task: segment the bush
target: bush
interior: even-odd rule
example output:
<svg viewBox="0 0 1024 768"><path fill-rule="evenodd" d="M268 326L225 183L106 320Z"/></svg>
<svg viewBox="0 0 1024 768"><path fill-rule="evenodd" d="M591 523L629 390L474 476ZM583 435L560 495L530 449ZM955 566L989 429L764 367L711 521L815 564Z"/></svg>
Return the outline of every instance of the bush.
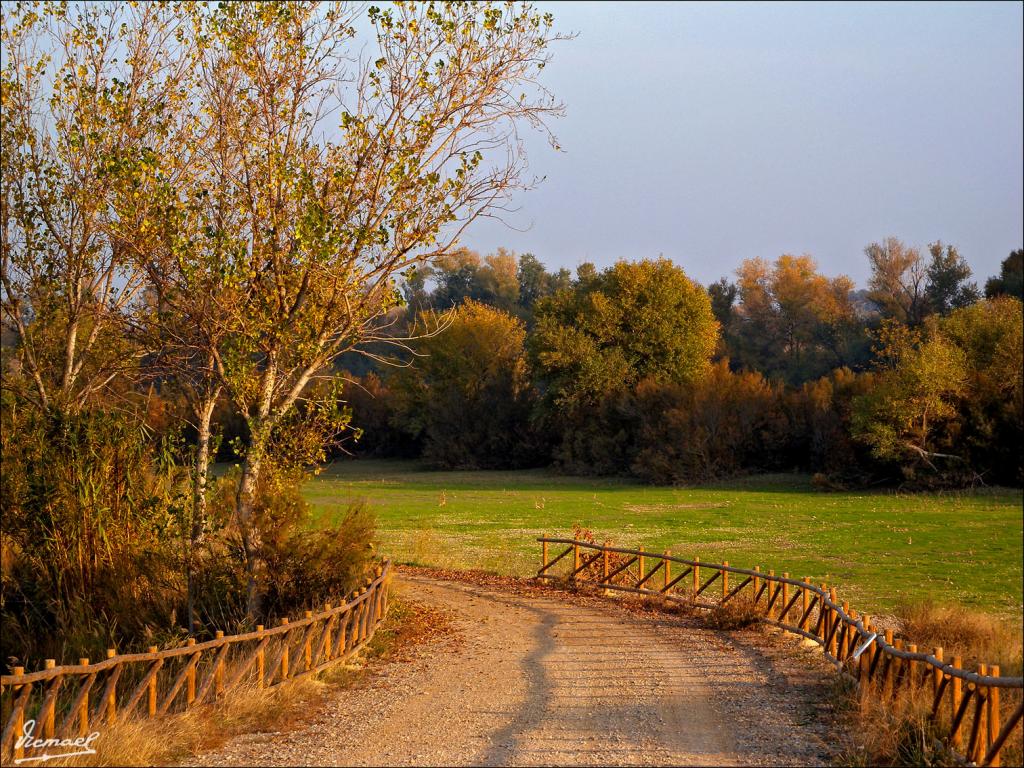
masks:
<svg viewBox="0 0 1024 768"><path fill-rule="evenodd" d="M301 496L302 473L296 472L276 472L269 467L257 486L254 510L254 527L259 539L261 622L269 626L278 618L303 609L317 609L327 602L337 603L366 577L374 556L375 520L368 508L360 503L350 507L339 525L330 527L314 525L311 507ZM236 468L217 481L211 490L208 512L213 532L200 556L197 612L203 633L213 634L214 629L246 627L246 576L240 535L233 516L239 473Z"/></svg>
<svg viewBox="0 0 1024 768"><path fill-rule="evenodd" d="M128 413L95 410L66 416L16 408L6 401L2 411L3 481L0 492L3 510L2 577L0 588L1 655L31 668L45 658L100 657L105 647L138 648L157 639L179 636L176 627L184 581L177 542L184 499L179 493L182 471L176 466L167 440L160 440Z"/></svg>
<svg viewBox="0 0 1024 768"><path fill-rule="evenodd" d="M649 380L640 383L635 392L635 406L638 422L635 455L630 467L636 476L653 483L685 483L704 482L748 470L778 468L785 444L787 425L779 388L757 373L731 373L727 361L719 361L702 381L691 386L660 384Z"/></svg>
<svg viewBox="0 0 1024 768"><path fill-rule="evenodd" d="M787 409L789 416L790 449L795 463L809 470L823 475L820 487L832 489L848 484L861 484L879 467L866 447L851 437L850 427L853 399L871 390L875 376L871 373L855 373L846 368L841 368L815 381L807 383L787 396Z"/></svg>
<svg viewBox="0 0 1024 768"><path fill-rule="evenodd" d="M394 421L423 446L423 458L432 465L448 469L480 469L527 466L539 464L541 451L528 419L533 405L533 391L528 381L523 322L504 312L470 300L444 314L442 322L448 325L441 333L427 336L416 345L417 359L389 379L397 412ZM424 334L428 328L421 322L415 332Z"/></svg>

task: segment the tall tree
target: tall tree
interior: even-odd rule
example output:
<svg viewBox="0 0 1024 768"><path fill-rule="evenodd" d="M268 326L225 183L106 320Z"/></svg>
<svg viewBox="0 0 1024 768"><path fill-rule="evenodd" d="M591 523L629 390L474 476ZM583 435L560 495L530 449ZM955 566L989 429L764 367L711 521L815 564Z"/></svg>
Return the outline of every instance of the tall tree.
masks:
<svg viewBox="0 0 1024 768"><path fill-rule="evenodd" d="M945 459L962 460L961 456L940 451L938 442L947 423L956 418L959 398L965 393L968 381L965 355L962 349L940 334L905 327L890 320L879 331L879 375L875 388L855 401L852 428L853 434L871 447L873 455L881 459L901 462L908 474L921 464L935 470L937 461Z"/></svg>
<svg viewBox="0 0 1024 768"><path fill-rule="evenodd" d="M376 42L374 54L356 53L355 8L335 3L240 2L219 5L209 17L209 43L199 64L198 119L189 183L166 190L167 211L199 211L207 227L177 232L168 278L177 293L207 292L216 301L215 334L205 333L218 381L249 427L235 506L247 564L250 615L257 611L260 539L253 521L254 495L269 449L298 406L313 408L321 395L311 386L341 353L389 335L381 330L399 299L395 278L401 271L450 251L467 225L505 203L513 191L530 185L516 132L523 122L540 127L562 108L535 79L548 61L548 45L556 39L551 18L526 5L396 3L384 11L372 6L367 13ZM333 119L339 122L331 140L323 137L324 128Z"/></svg>
<svg viewBox="0 0 1024 768"><path fill-rule="evenodd" d="M525 330L522 322L504 311L470 300L445 313L443 333L428 334L429 326L422 328L424 338L414 345L417 356L414 365L398 369L389 379L392 397L398 403L394 419L415 439L422 442L424 459L436 465L455 469L506 468L536 460L529 425L529 415L532 399L524 346Z"/></svg>
<svg viewBox="0 0 1024 768"><path fill-rule="evenodd" d="M528 344L544 397L549 421L561 436L560 459L577 469L610 473L625 468L626 439L620 432L629 428L615 411L616 398L629 392L643 379L689 384L705 376L718 340L718 328L706 291L666 258L631 263L623 261L593 276L581 267L581 277L570 291L561 291L538 303L535 329Z"/></svg>
<svg viewBox="0 0 1024 768"><path fill-rule="evenodd" d="M927 279L926 295L932 311L944 316L953 310L973 304L980 296L976 283L968 282L972 272L966 261L953 245L945 245L939 240L928 246L931 258L926 271Z"/></svg>
<svg viewBox="0 0 1024 768"><path fill-rule="evenodd" d="M739 304L730 314L732 319L725 336L734 366L760 371L773 378L796 384L821 376L837 366L858 364L859 360L859 325L851 298L852 282L847 276L828 278L818 272L816 262L809 256L794 256L786 254L771 263L763 259L745 260L737 271Z"/></svg>
<svg viewBox="0 0 1024 768"><path fill-rule="evenodd" d="M4 386L44 411L77 412L96 399L115 378L131 369L137 351L126 347L119 326L143 290L144 276L134 260L127 233L153 212L154 200L143 192L155 174L154 158L176 146L176 119L184 100L182 84L189 69L188 57L181 54L185 17L173 7L160 4L87 3L71 4L18 3L3 9L2 120L0 124L0 267L2 320L16 331L20 376L5 376Z"/></svg>
<svg viewBox="0 0 1024 768"><path fill-rule="evenodd" d="M517 276L520 288L519 305L527 316L528 327L532 317L533 309L539 300L569 287L571 283L571 275L568 269L562 268L550 274L542 263L534 254L526 253L519 257Z"/></svg>
<svg viewBox="0 0 1024 768"><path fill-rule="evenodd" d="M709 284L708 289L713 313L723 329L729 325L732 319L734 306L740 291L737 286L726 278L722 277L716 282Z"/></svg>
<svg viewBox="0 0 1024 768"><path fill-rule="evenodd" d="M872 243L864 249L872 269L869 284L869 298L881 309L883 315L911 325L919 324L929 314L929 304L927 296L927 268L919 249L907 246L895 237L888 237L881 243Z"/></svg>
<svg viewBox="0 0 1024 768"><path fill-rule="evenodd" d="M1002 295L1008 295L1019 299L1024 298L1024 249L1019 249L1010 253L1001 263L999 275L988 279L985 286L985 297L992 298Z"/></svg>

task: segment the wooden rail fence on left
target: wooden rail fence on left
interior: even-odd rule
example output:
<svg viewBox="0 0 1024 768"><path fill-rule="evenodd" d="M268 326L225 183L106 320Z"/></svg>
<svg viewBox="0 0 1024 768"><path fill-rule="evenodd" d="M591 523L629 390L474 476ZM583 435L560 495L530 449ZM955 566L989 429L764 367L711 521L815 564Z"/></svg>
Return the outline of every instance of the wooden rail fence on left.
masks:
<svg viewBox="0 0 1024 768"><path fill-rule="evenodd" d="M229 636L217 631L215 639L161 651L152 646L147 653L118 655L109 648L106 659L92 663L84 657L77 665L57 666L49 659L42 670L26 674L22 667L14 667L13 674L0 676L0 698L5 716L0 748L2 762L30 757L19 743L27 722L34 721L33 737L37 739L74 739L130 718L156 717L185 710L222 697L241 687L273 687L286 681L318 671L349 658L367 644L388 610L389 561L377 566L372 576L338 607L327 606L319 613L307 611L301 620L282 619L279 626L267 629L261 625L253 632Z"/></svg>

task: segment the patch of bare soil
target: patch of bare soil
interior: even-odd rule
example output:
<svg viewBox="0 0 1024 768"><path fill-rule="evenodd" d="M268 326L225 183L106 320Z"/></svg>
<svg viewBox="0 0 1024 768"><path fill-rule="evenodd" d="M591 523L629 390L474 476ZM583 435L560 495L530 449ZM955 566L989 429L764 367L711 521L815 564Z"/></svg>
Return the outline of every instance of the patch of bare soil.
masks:
<svg viewBox="0 0 1024 768"><path fill-rule="evenodd" d="M448 625L402 657L374 661L357 688L338 692L294 731L237 737L221 749L201 756L202 765L817 765L831 760L829 731L834 727L830 690L834 677L826 663L799 648L795 640L754 629L730 632L707 629L698 617L656 610L638 601L609 599L548 588L526 580L468 572L444 572L402 568L396 586L405 602L442 612Z"/></svg>

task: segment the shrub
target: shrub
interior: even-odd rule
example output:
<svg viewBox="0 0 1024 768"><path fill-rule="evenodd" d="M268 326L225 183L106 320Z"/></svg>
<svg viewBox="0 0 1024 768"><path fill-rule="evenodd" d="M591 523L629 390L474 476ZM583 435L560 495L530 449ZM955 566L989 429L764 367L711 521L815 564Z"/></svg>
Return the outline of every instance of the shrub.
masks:
<svg viewBox="0 0 1024 768"><path fill-rule="evenodd" d="M444 330L421 340L416 346L418 356L410 367L401 369L389 380L397 410L394 421L423 445L423 458L437 467L453 469L474 469L523 466L538 463L539 449L528 419L533 405L533 392L528 381L523 322L506 313L469 299L443 316ZM427 328L421 321L415 332L425 333Z"/></svg>
<svg viewBox="0 0 1024 768"><path fill-rule="evenodd" d="M160 440L128 413L109 411L90 411L64 416L17 408L6 402L2 411L3 481L0 492L3 510L2 579L0 586L1 655L32 667L43 658L60 658L66 655L97 657L106 647L135 648L157 639L175 635L183 579L177 542L183 501L180 491L181 470L176 466L168 440Z"/></svg>
<svg viewBox="0 0 1024 768"><path fill-rule="evenodd" d="M361 503L351 506L338 526L315 525L310 505L301 496L302 473L295 471L283 472L270 470L259 480L254 507L254 528L258 535L261 570L259 577L263 623L269 625L277 618L304 609L315 609L327 602L338 602L365 577L374 555L375 520L367 507ZM201 598L197 611L204 632L212 634L215 629L246 626L246 576L240 535L233 515L239 475L237 469L218 479L210 493L209 514L214 534L208 539L200 560L198 594Z"/></svg>
<svg viewBox="0 0 1024 768"><path fill-rule="evenodd" d="M762 613L756 608L750 595L746 593L737 595L724 605L720 603L707 610L703 617L703 623L710 628L722 631L734 631L750 627L759 623Z"/></svg>
<svg viewBox="0 0 1024 768"><path fill-rule="evenodd" d="M644 480L657 483L683 483L704 482L746 470L776 468L785 443L787 426L779 389L758 373L731 373L725 360L714 365L706 378L691 386L661 384L648 380L640 383L635 392L635 407L638 424L635 453L631 466L633 473Z"/></svg>

